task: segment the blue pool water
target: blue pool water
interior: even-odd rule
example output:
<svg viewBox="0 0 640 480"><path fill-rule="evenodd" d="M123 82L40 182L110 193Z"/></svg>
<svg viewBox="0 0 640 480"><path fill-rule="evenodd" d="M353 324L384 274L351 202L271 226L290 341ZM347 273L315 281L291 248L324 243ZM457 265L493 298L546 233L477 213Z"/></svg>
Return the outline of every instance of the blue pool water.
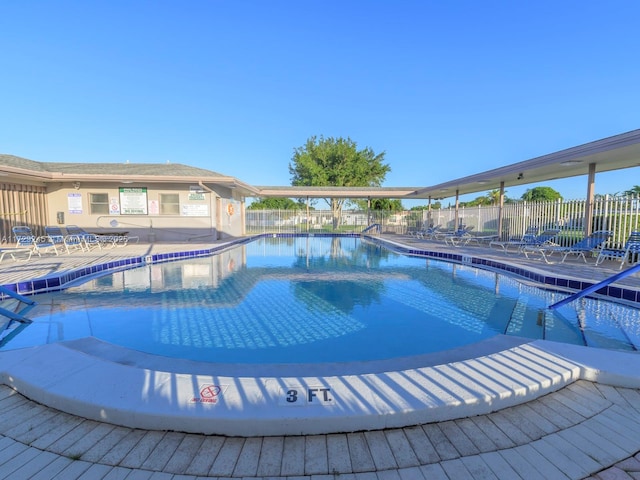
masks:
<svg viewBox="0 0 640 480"><path fill-rule="evenodd" d="M468 345L502 334L551 340L607 348L634 350L640 343L640 315L637 309L602 301L584 300L552 312L545 308L566 295L534 288L507 276L460 265L398 254L366 241L348 237L297 237L289 238L263 238L211 257L145 266L100 277L59 293L36 296L38 306L29 313L35 322L9 340L2 350L94 336L107 342L153 354L203 361L230 363L302 363L372 361L426 354Z"/></svg>

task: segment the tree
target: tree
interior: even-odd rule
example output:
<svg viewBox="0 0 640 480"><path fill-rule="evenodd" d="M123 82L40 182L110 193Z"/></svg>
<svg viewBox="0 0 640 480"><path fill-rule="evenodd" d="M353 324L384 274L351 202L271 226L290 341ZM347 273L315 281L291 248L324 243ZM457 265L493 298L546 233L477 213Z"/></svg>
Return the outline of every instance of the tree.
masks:
<svg viewBox="0 0 640 480"><path fill-rule="evenodd" d="M400 199L375 198L370 200L370 210L377 210L396 211L400 211L405 210ZM360 199L353 201L361 210L365 210L368 208L368 204L367 200Z"/></svg>
<svg viewBox="0 0 640 480"><path fill-rule="evenodd" d="M414 206L409 209L413 211L416 210L429 210L429 205L422 205L418 206ZM436 201L431 204L431 209L440 209L443 207L442 206L440 201Z"/></svg>
<svg viewBox="0 0 640 480"><path fill-rule="evenodd" d="M270 209L274 210L278 209L283 210L294 210L304 208L303 206L289 198L282 198L273 197L269 198L260 198L259 200L252 203L246 209L253 210L257 210Z"/></svg>
<svg viewBox="0 0 640 480"><path fill-rule="evenodd" d="M522 195L521 199L526 201L539 202L550 201L554 201L562 198L561 194L550 187L540 186L542 187L536 187L529 189Z"/></svg>
<svg viewBox="0 0 640 480"><path fill-rule="evenodd" d="M349 138L326 138L313 136L307 140L304 146L295 149L289 168L292 186L341 187L380 187L390 169L389 164L383 164L385 153L375 154L371 148L367 147L361 150L357 150L357 144ZM337 228L345 199L331 198L326 200L331 207L334 229Z"/></svg>
<svg viewBox="0 0 640 480"><path fill-rule="evenodd" d="M624 191L624 195L629 196L640 196L640 185L634 185L631 189Z"/></svg>
<svg viewBox="0 0 640 480"><path fill-rule="evenodd" d="M500 191L499 189L495 189L493 190L492 190L487 193L487 197L490 199L490 203L493 205L499 205L500 201ZM506 199L506 190L505 193L505 201Z"/></svg>

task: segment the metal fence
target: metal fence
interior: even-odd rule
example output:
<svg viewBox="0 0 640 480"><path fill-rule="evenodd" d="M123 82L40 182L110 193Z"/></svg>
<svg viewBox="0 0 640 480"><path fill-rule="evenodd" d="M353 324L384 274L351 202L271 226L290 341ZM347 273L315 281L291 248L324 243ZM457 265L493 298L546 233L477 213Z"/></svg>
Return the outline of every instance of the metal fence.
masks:
<svg viewBox="0 0 640 480"><path fill-rule="evenodd" d="M568 245L583 237L587 226L586 221L591 222L590 231L607 230L612 231L611 247L621 247L631 232L640 230L640 197L616 197L606 196L595 200L591 218L585 218L587 207L586 200L542 202L521 202L505 204L502 209L502 228L499 232L501 210L496 206L460 207L457 212L457 224L472 227L472 232L484 235L498 235L504 239L522 236L528 227L535 226L542 230L549 228L560 228L558 243ZM307 214L306 210L246 210L246 234L269 233L361 232L370 225L376 223L381 225L383 233L405 234L438 224L444 229L453 229L456 224L456 209L451 207L442 209L399 211L377 211L343 210L338 221L338 226L334 229L332 213L328 210L312 210Z"/></svg>

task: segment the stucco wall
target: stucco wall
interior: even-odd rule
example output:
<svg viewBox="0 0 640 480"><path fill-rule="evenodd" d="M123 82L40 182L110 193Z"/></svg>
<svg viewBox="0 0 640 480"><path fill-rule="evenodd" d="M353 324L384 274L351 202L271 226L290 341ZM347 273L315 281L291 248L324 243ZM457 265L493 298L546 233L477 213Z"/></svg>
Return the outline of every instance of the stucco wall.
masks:
<svg viewBox="0 0 640 480"><path fill-rule="evenodd" d="M94 233L126 232L131 236L138 236L140 241L149 242L187 241L204 242L230 236L241 236L243 231L243 221L241 217L242 201L233 199L231 190L213 192L192 184L136 184L112 185L99 182L92 183L84 182L79 184L63 183L48 186L48 225L76 225ZM161 194L177 194L179 199L179 213L162 213ZM91 194L106 194L109 203L107 212L92 212ZM139 213L129 213L136 210L145 210ZM61 212L63 218L58 218Z"/></svg>

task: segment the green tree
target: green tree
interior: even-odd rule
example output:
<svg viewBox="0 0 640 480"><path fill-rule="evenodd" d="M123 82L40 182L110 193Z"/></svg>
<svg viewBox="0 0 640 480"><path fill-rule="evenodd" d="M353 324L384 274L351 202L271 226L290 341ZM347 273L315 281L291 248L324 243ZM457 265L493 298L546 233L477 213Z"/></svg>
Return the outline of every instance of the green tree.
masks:
<svg viewBox="0 0 640 480"><path fill-rule="evenodd" d="M413 211L416 210L429 210L429 205L422 205L418 206L414 206L409 209ZM440 209L443 207L442 206L440 201L436 201L431 204L431 209Z"/></svg>
<svg viewBox="0 0 640 480"><path fill-rule="evenodd" d="M380 187L390 169L388 164L383 163L385 152L376 155L369 146L359 151L356 143L349 138L326 138L313 136L307 140L304 146L295 149L289 168L292 186L339 187ZM330 206L332 211L334 230L338 227L342 209L345 199L335 198L325 199Z"/></svg>
<svg viewBox="0 0 640 480"><path fill-rule="evenodd" d="M526 191L521 197L522 200L535 202L554 201L562 198L561 194L552 188L550 187L540 186L542 187L535 187Z"/></svg>
<svg viewBox="0 0 640 480"><path fill-rule="evenodd" d="M370 206L370 210L379 210L393 211L395 212L404 210L401 200L397 199L380 198L371 199ZM358 199L353 202L362 210L366 210L368 208L367 201L368 200Z"/></svg>
<svg viewBox="0 0 640 480"><path fill-rule="evenodd" d="M277 209L282 210L294 210L304 208L300 203L295 203L292 199L288 198L282 198L273 197L269 198L261 198L257 201L252 202L247 208L250 210L266 210L270 209L275 210Z"/></svg>
<svg viewBox="0 0 640 480"><path fill-rule="evenodd" d="M640 185L634 185L631 189L624 191L624 195L629 196L640 196Z"/></svg>
<svg viewBox="0 0 640 480"><path fill-rule="evenodd" d="M500 191L499 189L495 189L488 192L487 195L490 201L490 204L495 205L499 205L500 201ZM506 199L506 190L505 193L505 201Z"/></svg>

